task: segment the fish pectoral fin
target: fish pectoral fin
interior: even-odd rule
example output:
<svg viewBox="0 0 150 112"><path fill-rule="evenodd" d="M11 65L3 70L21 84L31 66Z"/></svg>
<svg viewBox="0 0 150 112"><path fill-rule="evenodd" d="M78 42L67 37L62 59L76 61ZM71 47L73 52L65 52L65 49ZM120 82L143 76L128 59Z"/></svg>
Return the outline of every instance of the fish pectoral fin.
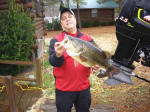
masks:
<svg viewBox="0 0 150 112"><path fill-rule="evenodd" d="M87 60L87 58L81 55L79 57L82 62L86 62Z"/></svg>

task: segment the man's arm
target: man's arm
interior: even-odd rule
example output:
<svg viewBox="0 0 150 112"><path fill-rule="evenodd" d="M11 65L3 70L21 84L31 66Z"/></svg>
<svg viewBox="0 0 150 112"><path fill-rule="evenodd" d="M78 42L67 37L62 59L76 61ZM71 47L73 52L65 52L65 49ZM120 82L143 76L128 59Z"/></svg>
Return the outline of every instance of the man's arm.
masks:
<svg viewBox="0 0 150 112"><path fill-rule="evenodd" d="M53 39L50 41L49 52L49 61L52 66L59 67L63 64L64 60L64 57L63 56L59 57L56 56L55 49L54 48L55 42L59 42L55 39Z"/></svg>

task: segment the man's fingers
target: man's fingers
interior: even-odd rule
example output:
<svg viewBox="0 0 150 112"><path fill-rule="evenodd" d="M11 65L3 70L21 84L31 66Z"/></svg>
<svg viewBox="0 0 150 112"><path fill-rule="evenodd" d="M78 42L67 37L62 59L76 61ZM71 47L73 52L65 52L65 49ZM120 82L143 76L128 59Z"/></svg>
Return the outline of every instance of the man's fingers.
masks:
<svg viewBox="0 0 150 112"><path fill-rule="evenodd" d="M96 70L100 67L97 65L90 67L95 70Z"/></svg>
<svg viewBox="0 0 150 112"><path fill-rule="evenodd" d="M92 73L96 73L99 68L99 66L97 65L93 66L91 68Z"/></svg>

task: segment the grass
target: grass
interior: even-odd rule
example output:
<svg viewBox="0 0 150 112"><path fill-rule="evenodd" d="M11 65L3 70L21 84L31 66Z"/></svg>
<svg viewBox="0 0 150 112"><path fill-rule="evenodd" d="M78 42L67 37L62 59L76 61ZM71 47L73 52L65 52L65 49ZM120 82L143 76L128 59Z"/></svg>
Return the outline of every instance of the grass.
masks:
<svg viewBox="0 0 150 112"><path fill-rule="evenodd" d="M43 86L44 90L45 94L44 92L45 97L47 97L51 99L55 99L55 80L52 72L53 70L52 71L53 68L49 63L48 59L44 60L42 62L43 73L42 74Z"/></svg>
<svg viewBox="0 0 150 112"><path fill-rule="evenodd" d="M49 60L43 60L42 62L42 66L45 70L47 67L51 67L49 63Z"/></svg>
<svg viewBox="0 0 150 112"><path fill-rule="evenodd" d="M54 80L55 82L54 77L52 71L53 67L50 65L48 60L44 60L42 63L43 73L42 72L43 83L43 87L46 88L52 88L50 87L54 86Z"/></svg>
<svg viewBox="0 0 150 112"><path fill-rule="evenodd" d="M93 96L94 99L96 99L95 104L97 103L114 104L118 104L119 100L122 100L121 106L124 105L128 105L128 104L132 105L131 101L132 102L137 102L137 100L133 98L132 94L127 93L130 91L134 91L135 90L136 95L139 96L145 94L146 91L147 93L147 88L143 88L143 86L141 86L137 87L137 85L133 86L122 84L118 86L113 87L107 86L109 85L104 84L104 80L105 82L106 78L101 79L97 78L96 74L91 74L90 78L89 78L91 85L91 92ZM53 68L49 63L48 59L46 59L42 61L42 65L43 71L42 75L43 79L43 86L45 89L45 96L50 98L55 99L55 80L53 74ZM45 53L45 55L48 55L48 53ZM126 98L126 100L122 99L125 98ZM133 80L137 81L136 79ZM122 98L122 96L123 96L125 97ZM119 106L118 108L120 108ZM121 99L120 97L121 96Z"/></svg>
<svg viewBox="0 0 150 112"><path fill-rule="evenodd" d="M142 110L138 110L134 111L135 107L139 106L139 107L143 108L146 107L145 103L150 104L150 101L146 99L150 99L149 95L150 91L149 92L150 88L149 84L142 81L133 77L133 82L136 84L132 85L122 84L115 86L112 87L105 84L104 81L107 79L105 78L101 79L97 78L96 74L91 74L90 78L89 78L91 85L92 100L93 104L101 103L104 104L114 104L117 109L117 111L116 112L147 112ZM115 50L117 45L117 41L115 37L115 32L114 28L110 27L100 27L96 28L87 28L85 32L83 28L82 30L86 33L92 33L88 35L92 35L95 41L99 46L101 48L106 51L111 52L109 53L113 54ZM43 75L43 79L44 87L47 88L46 91L46 95L48 96L52 96L52 98L55 98L55 92L54 83L54 79L52 71L52 66L49 65L49 62L44 60L43 63L43 69L44 67ZM139 71L143 72L144 73L143 67L138 65L137 70L135 70L135 73L139 73ZM48 53L44 53L47 55L48 55ZM140 102L144 102L144 104L142 103ZM45 46L48 47L48 46L49 45Z"/></svg>

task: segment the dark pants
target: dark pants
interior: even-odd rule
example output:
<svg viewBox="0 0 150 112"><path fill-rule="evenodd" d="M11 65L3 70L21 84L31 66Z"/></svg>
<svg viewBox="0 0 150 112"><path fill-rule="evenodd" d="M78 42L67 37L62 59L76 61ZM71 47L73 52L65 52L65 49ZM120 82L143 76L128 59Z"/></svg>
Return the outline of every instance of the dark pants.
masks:
<svg viewBox="0 0 150 112"><path fill-rule="evenodd" d="M77 112L89 112L89 109L91 104L91 100L90 87L88 89L78 92L67 92L61 91L57 89L56 90L56 102L57 112L71 112L71 110L74 104L76 111Z"/></svg>

